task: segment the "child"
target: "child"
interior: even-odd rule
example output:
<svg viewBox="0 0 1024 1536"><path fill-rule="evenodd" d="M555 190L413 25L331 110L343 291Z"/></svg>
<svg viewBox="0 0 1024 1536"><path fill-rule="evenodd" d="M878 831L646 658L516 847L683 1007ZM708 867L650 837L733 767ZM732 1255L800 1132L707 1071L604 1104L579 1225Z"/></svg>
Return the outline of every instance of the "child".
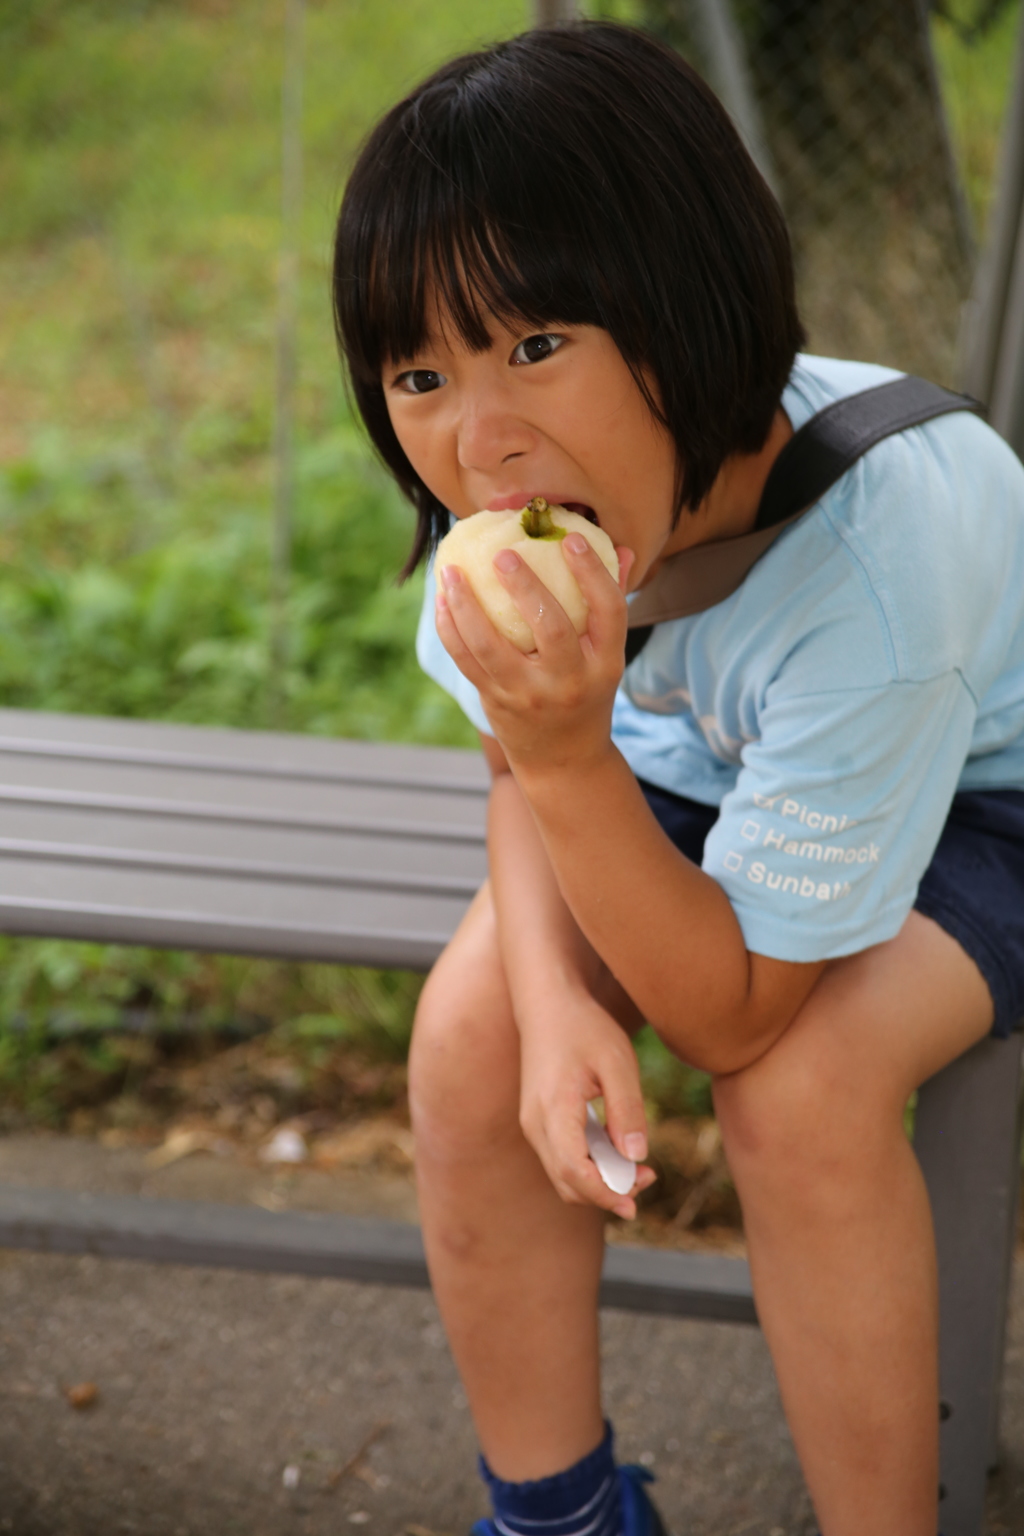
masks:
<svg viewBox="0 0 1024 1536"><path fill-rule="evenodd" d="M503 553L494 564L537 641L526 657L494 631L457 568L443 570L420 627L420 659L477 723L494 779L489 822L490 876L424 988L411 1053L411 1085L423 1225L435 1293L470 1401L495 1515L478 1529L522 1536L647 1536L662 1529L635 1468L616 1468L600 1401L596 1303L606 1210L629 1218L654 1174L641 1167L631 1196L613 1195L586 1154L585 1105L603 1095L612 1140L627 1158L645 1158L645 1117L630 1035L647 1019L674 1053L712 1074L717 1115L743 1210L758 1310L815 1507L825 1536L935 1536L937 1516L937 1297L929 1203L901 1118L913 1089L992 1030L1008 1033L1024 1005L1024 472L1010 451L977 417L958 412L881 442L779 538L731 596L695 616L663 623L624 674L627 601L674 553L749 532L769 470L796 428L830 402L894 377L887 369L802 356L784 220L718 102L682 60L639 32L607 23L536 32L448 64L387 115L363 147L340 212L334 282L338 327L359 408L377 449L418 512L410 571L456 518L545 496L595 518L620 550L619 586L578 537L561 545L591 609L582 639L525 564Z"/></svg>

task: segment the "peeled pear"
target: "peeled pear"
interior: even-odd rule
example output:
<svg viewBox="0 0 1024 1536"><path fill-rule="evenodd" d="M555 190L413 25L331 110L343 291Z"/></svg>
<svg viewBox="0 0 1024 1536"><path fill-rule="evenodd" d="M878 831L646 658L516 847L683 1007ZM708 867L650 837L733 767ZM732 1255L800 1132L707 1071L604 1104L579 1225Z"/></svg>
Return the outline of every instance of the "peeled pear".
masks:
<svg viewBox="0 0 1024 1536"><path fill-rule="evenodd" d="M494 627L525 654L537 649L533 633L499 580L493 565L494 556L503 548L512 548L532 569L566 613L579 635L586 631L589 609L559 546L569 532L580 532L589 542L612 577L618 581L618 559L610 537L584 517L536 496L522 510L483 511L458 521L438 546L434 568L439 572L447 565L459 566Z"/></svg>

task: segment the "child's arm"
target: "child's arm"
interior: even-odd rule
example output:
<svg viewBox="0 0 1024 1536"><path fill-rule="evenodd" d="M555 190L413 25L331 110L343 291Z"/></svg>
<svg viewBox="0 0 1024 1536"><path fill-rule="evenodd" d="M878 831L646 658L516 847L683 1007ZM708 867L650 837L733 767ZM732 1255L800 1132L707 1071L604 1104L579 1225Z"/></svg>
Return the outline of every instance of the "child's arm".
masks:
<svg viewBox="0 0 1024 1536"><path fill-rule="evenodd" d="M438 613L438 631L451 655L477 688L538 828L562 894L579 927L646 1016L681 1057L719 1074L736 1070L755 1060L786 1030L821 973L824 963L797 964L748 953L736 915L719 884L678 853L657 825L630 770L610 741L611 708L621 675L626 614L624 599L584 540L569 538L561 546L589 604L589 632L579 640L557 605L525 564L502 574L502 580L534 630L539 649L526 658L496 633L480 610L467 583L449 571Z"/></svg>
<svg viewBox="0 0 1024 1536"><path fill-rule="evenodd" d="M592 1203L631 1219L636 1213L632 1197L614 1194L602 1181L587 1153L584 1129L587 1101L604 1097L609 1131L619 1149L634 1162L646 1157L646 1124L636 1059L626 1031L595 997L595 989L620 1011L629 1011L628 1000L621 993L578 928L560 894L532 814L512 776L500 747L493 739L483 738L484 750L494 775L489 820L490 879L498 924L498 941L522 1042L521 1116L524 1130L560 1195L568 1201ZM641 1167L637 1180L638 1191L654 1180L653 1171Z"/></svg>
<svg viewBox="0 0 1024 1536"><path fill-rule="evenodd" d="M600 760L573 769L573 794L565 795L565 774L536 767L521 773L522 785L567 903L584 932L668 1043L686 1060L716 1074L737 1070L753 1062L783 1034L821 974L825 963L796 964L748 952L738 920L721 885L678 852L656 822L631 771L612 746Z"/></svg>

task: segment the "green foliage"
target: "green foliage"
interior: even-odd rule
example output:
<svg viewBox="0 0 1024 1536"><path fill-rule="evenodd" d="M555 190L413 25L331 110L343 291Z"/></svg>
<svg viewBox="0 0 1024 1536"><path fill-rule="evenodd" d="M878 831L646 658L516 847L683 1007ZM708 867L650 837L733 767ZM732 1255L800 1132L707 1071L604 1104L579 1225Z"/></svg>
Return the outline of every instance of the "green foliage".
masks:
<svg viewBox="0 0 1024 1536"><path fill-rule="evenodd" d="M640 1068L642 1090L646 1102L658 1117L682 1113L697 1116L712 1115L711 1080L708 1074L686 1065L670 1052L648 1025L635 1037L634 1044Z"/></svg>
<svg viewBox="0 0 1024 1536"><path fill-rule="evenodd" d="M0 1121L11 1116L60 1127L76 1112L114 1103L129 1112L134 1092L144 1089L151 1114L174 1106L175 1090L163 1070L178 1059L193 1062L220 1048L227 1037L264 1032L266 1057L287 1061L297 1084L309 1088L322 1078L320 1090L350 1099L359 1086L345 1062L368 1063L371 1075L364 1083L371 1102L391 1103L404 1092L404 1062L422 977L405 972L379 972L318 964L295 965L245 958L169 952L120 947L0 938ZM127 1033L109 1032L127 1021L134 1027Z"/></svg>
<svg viewBox="0 0 1024 1536"><path fill-rule="evenodd" d="M1020 11L1019 0L987 8L972 0L947 0L933 20L932 33L951 132L967 196L979 230L983 231L992 196L999 142L1012 69ZM977 22L991 8L991 24L977 29Z"/></svg>
<svg viewBox="0 0 1024 1536"><path fill-rule="evenodd" d="M0 472L0 695L8 706L251 726L266 724L268 622L266 530L258 509L241 501L221 506L211 527L200 474L196 472L193 503L180 508L165 538L136 524L132 458L112 455L76 462L53 451L17 461ZM294 547L286 724L295 729L350 736L471 742L473 736L454 705L421 676L414 657L414 636L422 594L421 581L398 587L393 577L410 539L411 517L383 474L369 461L354 429L343 424L304 449L299 460L299 510Z"/></svg>
<svg viewBox="0 0 1024 1536"><path fill-rule="evenodd" d="M0 400L0 701L8 705L248 726L266 725L275 275L279 246L280 102L284 7L250 0L0 0ZM526 22L526 0L500 0L483 10L471 0L355 0L342 6L307 5L304 135L305 158L298 481L290 603L289 666L273 724L322 733L467 743L474 739L458 710L418 673L411 647L422 586L396 587L413 523L349 419L339 387L324 260L345 166L370 123L410 82L448 54Z"/></svg>
<svg viewBox="0 0 1024 1536"><path fill-rule="evenodd" d="M0 703L10 706L252 727L268 725L268 613L275 266L279 244L279 111L283 6L247 0L0 0L0 517ZM469 0L354 3L308 6L305 95L306 207L303 242L297 483L286 678L275 692L274 725L323 734L472 744L475 738L456 706L419 672L412 649L422 585L396 586L413 521L348 417L338 384L324 261L344 167L373 118L419 74L487 31L512 31L526 19L520 0L481 9ZM321 1050L331 1030L391 1059L405 1051L419 980L410 976L83 945L0 940L0 1091L11 1105L60 1119L70 1104L113 1089L145 1042L99 1043L93 1033L140 1009L153 1030L220 1029L242 1015L279 1030L289 1051ZM65 1026L94 1032L58 1043Z"/></svg>
<svg viewBox="0 0 1024 1536"><path fill-rule="evenodd" d="M423 979L408 973L372 971L367 969L309 966L301 971L308 1011L285 1020L276 1030L276 1038L285 1046L322 1054L339 1041L360 1043L382 1059L404 1061L408 1051L415 1007Z"/></svg>

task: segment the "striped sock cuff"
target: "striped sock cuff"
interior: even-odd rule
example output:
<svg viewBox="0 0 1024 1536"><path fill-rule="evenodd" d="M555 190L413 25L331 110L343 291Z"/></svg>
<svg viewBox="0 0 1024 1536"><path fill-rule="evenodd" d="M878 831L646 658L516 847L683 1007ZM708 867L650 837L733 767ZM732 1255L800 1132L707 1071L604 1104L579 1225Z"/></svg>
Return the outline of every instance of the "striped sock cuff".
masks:
<svg viewBox="0 0 1024 1536"><path fill-rule="evenodd" d="M565 1471L540 1479L518 1483L502 1481L495 1476L481 1455L480 1462L481 1472L489 1488L494 1512L493 1519L500 1536L619 1536L621 1528L621 1500L614 1459L612 1426L606 1424L605 1436L597 1448Z"/></svg>

